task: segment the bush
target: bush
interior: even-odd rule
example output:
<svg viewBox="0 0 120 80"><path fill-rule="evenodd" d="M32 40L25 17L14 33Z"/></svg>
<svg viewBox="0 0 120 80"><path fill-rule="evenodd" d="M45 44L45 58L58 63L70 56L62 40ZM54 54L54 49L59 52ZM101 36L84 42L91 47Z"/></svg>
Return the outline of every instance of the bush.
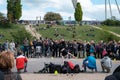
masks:
<svg viewBox="0 0 120 80"><path fill-rule="evenodd" d="M24 39L27 37L29 41L32 37L30 33L28 33L24 28L23 30L15 31L17 32L12 32L11 34L15 41L16 42L20 44L22 44Z"/></svg>
<svg viewBox="0 0 120 80"><path fill-rule="evenodd" d="M112 26L120 26L120 21L118 20L112 20L108 19L102 22L103 25Z"/></svg>

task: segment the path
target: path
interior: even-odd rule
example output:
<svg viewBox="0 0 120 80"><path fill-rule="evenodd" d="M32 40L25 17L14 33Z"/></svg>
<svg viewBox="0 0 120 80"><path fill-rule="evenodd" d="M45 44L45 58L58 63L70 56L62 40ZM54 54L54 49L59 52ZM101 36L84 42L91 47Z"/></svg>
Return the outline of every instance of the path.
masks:
<svg viewBox="0 0 120 80"><path fill-rule="evenodd" d="M27 71L29 72L25 73L22 73L21 75L23 80L104 80L105 77L111 74L112 74L112 73L116 67L120 64L120 61L112 61L113 63L113 67L112 65L111 72L109 73L103 73L99 72L102 71L100 63L100 59L97 59L97 66L98 72L96 73L97 72L93 73L89 72L85 73L81 73L75 74L72 76L69 74L67 77L66 74L57 74L59 75L51 74L35 74L32 72L36 72L40 70L44 67L44 61L45 63L49 63L51 62L57 64L62 64L62 59L60 58L47 58L43 57L41 58L29 58L28 60L28 64ZM75 64L79 64L80 68L82 65L82 63L83 59L68 59L71 61ZM13 71L16 72L16 68L15 67ZM87 71L90 71L88 68Z"/></svg>
<svg viewBox="0 0 120 80"><path fill-rule="evenodd" d="M103 30L112 34L118 37L120 37L120 35L114 32L107 30L105 30L99 27L91 25L91 27L101 30Z"/></svg>
<svg viewBox="0 0 120 80"><path fill-rule="evenodd" d="M27 25L26 24L25 29L29 32L30 32L32 36L36 37L38 40L41 36L36 30L33 26Z"/></svg>

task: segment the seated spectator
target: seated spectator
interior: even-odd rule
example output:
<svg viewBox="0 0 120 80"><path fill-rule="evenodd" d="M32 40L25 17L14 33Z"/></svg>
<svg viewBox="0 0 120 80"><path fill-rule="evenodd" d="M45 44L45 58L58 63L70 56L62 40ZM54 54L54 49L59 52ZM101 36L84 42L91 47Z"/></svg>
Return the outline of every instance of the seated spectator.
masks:
<svg viewBox="0 0 120 80"><path fill-rule="evenodd" d="M93 73L94 68L97 73L96 59L93 54L92 52L90 55L91 56L89 56L83 60L83 64L84 70L85 73L87 68L88 68L92 70Z"/></svg>
<svg viewBox="0 0 120 80"><path fill-rule="evenodd" d="M11 70L14 66L14 54L12 52L8 51L3 51L2 53L1 51L0 58L0 71L4 73L4 80L22 80L21 76L19 74L15 73L14 74ZM0 76L0 78L1 78L1 77Z"/></svg>
<svg viewBox="0 0 120 80"><path fill-rule="evenodd" d="M27 69L27 63L28 61L26 57L22 55L24 54L22 53L21 49L18 53L18 55L16 59L16 64L17 70L20 74L21 70L25 69L24 70L24 72L27 72L26 67Z"/></svg>
<svg viewBox="0 0 120 80"><path fill-rule="evenodd" d="M107 73L109 73L112 66L112 61L109 57L107 53L106 56L105 54L101 61L101 63L102 71L105 72L105 69Z"/></svg>

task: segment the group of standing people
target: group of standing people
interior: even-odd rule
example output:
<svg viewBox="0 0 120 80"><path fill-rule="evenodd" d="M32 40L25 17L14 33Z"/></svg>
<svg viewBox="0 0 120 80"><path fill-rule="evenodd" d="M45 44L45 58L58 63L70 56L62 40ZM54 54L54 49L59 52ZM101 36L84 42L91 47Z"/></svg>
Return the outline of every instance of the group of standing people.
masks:
<svg viewBox="0 0 120 80"><path fill-rule="evenodd" d="M24 56L25 54L28 58L30 56L28 55L33 55L33 53L36 57L36 55L42 57L42 56L47 57L61 57L61 51L63 48L67 50L67 51L75 56L75 57L80 58L85 58L85 57L90 55L90 53L94 53L94 55L97 59L98 58L102 59L105 54L108 53L108 56L110 56L110 58L115 59L113 58L120 59L120 41L118 41L118 42L114 40L112 41L106 42L102 41L102 40L97 43L96 44L94 40L89 41L91 42L83 41L80 40L80 41L75 40L71 41L65 41L64 39L56 40L51 39L47 38L43 39L41 38L39 39L35 39L30 41L26 39L23 42L22 49L24 53Z"/></svg>
<svg viewBox="0 0 120 80"><path fill-rule="evenodd" d="M63 48L67 50L67 51L73 55L78 58L85 58L85 57L90 55L90 53L94 53L94 55L97 59L98 58L102 59L105 54L108 53L108 56L110 56L110 58L115 59L113 58L120 59L120 41L118 41L118 42L114 40L112 41L106 42L102 41L102 40L97 43L96 44L94 40L89 41L91 42L84 41L78 40L80 41L75 40L71 41L65 41L64 39L56 40L51 39L47 38L43 39L43 38L31 40L28 40L26 37L23 41L23 45L22 43L19 47L18 44L13 41L13 39L10 43L7 39L0 47L0 51L4 50L8 50L9 49L17 55L17 49L21 48L20 49L23 51L24 55L28 57L28 58L30 57L34 57L38 56L43 57L41 56L48 57L61 57L61 51Z"/></svg>
<svg viewBox="0 0 120 80"><path fill-rule="evenodd" d="M39 55L43 56L49 56L47 55L54 57L59 57L66 58L66 56L70 58L70 56L74 58L76 57L80 58L82 54L83 59L84 58L82 67L83 67L85 72L87 71L87 67L88 68L93 71L92 72L96 71L97 72L96 58L101 58L101 62L102 71L105 72L109 73L111 71L112 63L111 59L116 56L117 54L119 59L120 57L120 40L118 43L114 41L111 41L107 44L101 41L99 44L94 44L96 43L92 40L89 44L89 42L78 42L75 40L71 42L67 41L66 41L63 39L59 40L61 41L55 40L55 41L51 39L46 38L44 41L42 38L38 39L39 40L30 41L26 38L23 42L23 44L17 52L17 56L15 56L16 46L13 40L9 43L7 39L6 41L3 46L4 46L4 51L3 49L0 53L0 74L4 73L3 77L4 75L5 80L13 80L13 78L19 78L14 80L22 80L19 74L22 71L20 70L24 70L24 72L27 72L26 67L27 69L27 61L28 63L27 57L29 57L29 54L32 54L32 50L33 48L33 52L37 50L38 46L39 46L41 52L40 53L38 52ZM14 73L10 70L14 67L14 59L16 59L16 64L17 72L19 73ZM101 57L98 56L101 55ZM101 50L103 51L100 51Z"/></svg>

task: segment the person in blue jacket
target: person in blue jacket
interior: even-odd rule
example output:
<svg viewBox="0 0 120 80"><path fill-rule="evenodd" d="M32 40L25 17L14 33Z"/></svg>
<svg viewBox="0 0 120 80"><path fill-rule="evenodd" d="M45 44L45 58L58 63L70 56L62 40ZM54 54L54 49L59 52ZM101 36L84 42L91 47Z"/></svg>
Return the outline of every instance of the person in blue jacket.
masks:
<svg viewBox="0 0 120 80"><path fill-rule="evenodd" d="M91 53L90 56L89 56L83 60L83 65L85 73L87 68L88 68L92 70L92 73L94 69L97 73L96 59L97 58L95 58L93 53Z"/></svg>

